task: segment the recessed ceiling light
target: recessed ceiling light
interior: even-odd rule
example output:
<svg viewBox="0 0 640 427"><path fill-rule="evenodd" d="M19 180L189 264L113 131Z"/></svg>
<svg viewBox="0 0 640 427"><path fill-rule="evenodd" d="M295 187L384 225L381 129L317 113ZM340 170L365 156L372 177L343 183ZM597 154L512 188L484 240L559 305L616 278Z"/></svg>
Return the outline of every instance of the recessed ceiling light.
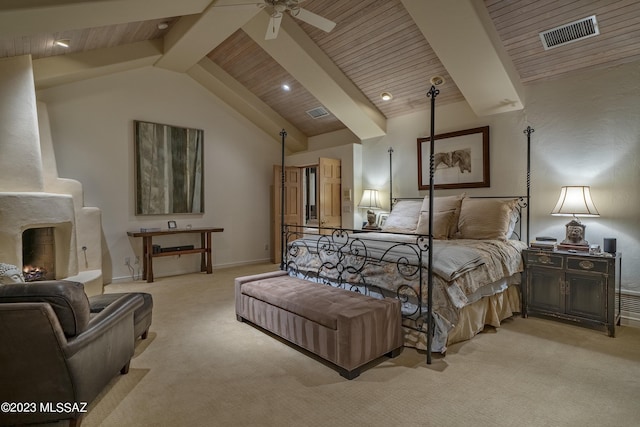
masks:
<svg viewBox="0 0 640 427"><path fill-rule="evenodd" d="M70 44L70 40L68 39L59 39L54 41L54 45L66 48L68 48Z"/></svg>
<svg viewBox="0 0 640 427"><path fill-rule="evenodd" d="M381 99L384 101L388 101L392 99L393 97L393 95L391 93L387 92L382 92L380 95Z"/></svg>
<svg viewBox="0 0 640 427"><path fill-rule="evenodd" d="M291 87L287 84L282 84L282 89L285 91L290 91L291 89Z"/></svg>
<svg viewBox="0 0 640 427"><path fill-rule="evenodd" d="M166 22L162 22L157 24L157 28L160 30L164 30L168 28L169 26L170 25Z"/></svg>
<svg viewBox="0 0 640 427"><path fill-rule="evenodd" d="M445 83L445 81L444 77L438 75L434 75L436 76L431 77L430 82L432 85L437 86L441 85Z"/></svg>

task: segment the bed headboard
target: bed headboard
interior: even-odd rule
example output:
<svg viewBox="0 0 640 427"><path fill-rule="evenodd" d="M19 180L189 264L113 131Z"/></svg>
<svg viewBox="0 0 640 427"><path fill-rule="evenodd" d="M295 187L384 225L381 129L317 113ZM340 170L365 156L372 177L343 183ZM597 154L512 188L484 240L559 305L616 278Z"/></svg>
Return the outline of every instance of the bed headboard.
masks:
<svg viewBox="0 0 640 427"><path fill-rule="evenodd" d="M528 215L528 197L523 195L505 196L473 196L456 195L452 196L435 196L434 212L438 213L440 208L448 212L452 209L451 200L459 200L459 204L455 204L459 217L455 218L456 225L448 237L443 236L434 238L475 238L479 239L506 238L525 242L529 240L528 231L525 227ZM392 208L402 201L407 201L413 204L416 217L425 214L416 211L423 209L428 200L428 196L424 198L395 198L391 200ZM461 236L457 226L461 216L467 226L463 228ZM411 210L405 204L402 209L404 215L411 215ZM438 236L437 220L434 226L434 235ZM426 233L429 231L420 231L419 225L416 233ZM504 238L500 230L505 232ZM448 201L443 204L441 204L443 200ZM412 232L410 229L403 232ZM485 220L490 217L492 221ZM388 230L392 231L403 231L401 230Z"/></svg>
<svg viewBox="0 0 640 427"><path fill-rule="evenodd" d="M527 136L526 175L526 195L522 196L509 196L505 197L499 196L472 196L476 198L510 199L515 198L518 200L517 207L518 211L517 232L515 234L519 240L526 242L530 242L530 221L531 199L530 193L531 185L531 134L536 131L530 126L527 126L523 132ZM435 194L434 181L434 173L435 171L433 154L434 150L433 142L435 137L434 132L434 123L435 99L440 92L433 85L427 96L431 98L431 135L430 139L431 143L430 152L430 173L429 194ZM407 198L395 198L393 195L393 154L394 150L391 146L388 150L389 156L389 203L390 211L398 200L407 200Z"/></svg>

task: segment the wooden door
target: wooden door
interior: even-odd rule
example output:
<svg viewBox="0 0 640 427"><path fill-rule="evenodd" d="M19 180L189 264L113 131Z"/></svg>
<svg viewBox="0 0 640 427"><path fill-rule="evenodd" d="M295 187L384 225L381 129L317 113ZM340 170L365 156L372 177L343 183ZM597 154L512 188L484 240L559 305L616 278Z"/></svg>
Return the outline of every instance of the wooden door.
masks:
<svg viewBox="0 0 640 427"><path fill-rule="evenodd" d="M296 167L285 167L285 177L284 186L285 190L284 211L284 224L301 226L303 224L302 203L302 184L301 179L302 173L300 168ZM281 229L281 198L282 178L280 165L274 165L273 182L272 189L273 187L273 207L271 211L273 212L271 232L272 236L271 259L273 263L281 263L281 246L282 242Z"/></svg>
<svg viewBox="0 0 640 427"><path fill-rule="evenodd" d="M319 191L319 223L321 227L328 227L339 228L342 226L341 217L341 161L338 159L320 158L318 171Z"/></svg>

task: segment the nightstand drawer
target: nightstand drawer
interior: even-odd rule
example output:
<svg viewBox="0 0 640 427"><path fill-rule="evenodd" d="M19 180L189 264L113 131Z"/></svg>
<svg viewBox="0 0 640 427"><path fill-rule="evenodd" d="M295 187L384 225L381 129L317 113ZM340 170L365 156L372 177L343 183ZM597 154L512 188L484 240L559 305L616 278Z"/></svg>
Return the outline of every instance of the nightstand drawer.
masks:
<svg viewBox="0 0 640 427"><path fill-rule="evenodd" d="M526 260L529 265L539 265L547 267L563 268L563 256L542 252L527 252L526 255L527 256Z"/></svg>
<svg viewBox="0 0 640 427"><path fill-rule="evenodd" d="M567 262L567 269L572 270L579 271L583 271L607 274L609 262L603 259L593 259L595 258L585 259L584 257L578 258L568 257Z"/></svg>

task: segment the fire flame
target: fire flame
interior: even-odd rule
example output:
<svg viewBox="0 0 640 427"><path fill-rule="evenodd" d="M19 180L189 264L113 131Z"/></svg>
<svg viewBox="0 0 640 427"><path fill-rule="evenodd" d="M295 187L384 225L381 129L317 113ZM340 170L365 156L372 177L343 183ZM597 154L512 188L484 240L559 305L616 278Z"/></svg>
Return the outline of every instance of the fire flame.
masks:
<svg viewBox="0 0 640 427"><path fill-rule="evenodd" d="M44 280L47 272L44 268L37 266L33 266L29 265L23 267L23 274L26 282L33 281Z"/></svg>

